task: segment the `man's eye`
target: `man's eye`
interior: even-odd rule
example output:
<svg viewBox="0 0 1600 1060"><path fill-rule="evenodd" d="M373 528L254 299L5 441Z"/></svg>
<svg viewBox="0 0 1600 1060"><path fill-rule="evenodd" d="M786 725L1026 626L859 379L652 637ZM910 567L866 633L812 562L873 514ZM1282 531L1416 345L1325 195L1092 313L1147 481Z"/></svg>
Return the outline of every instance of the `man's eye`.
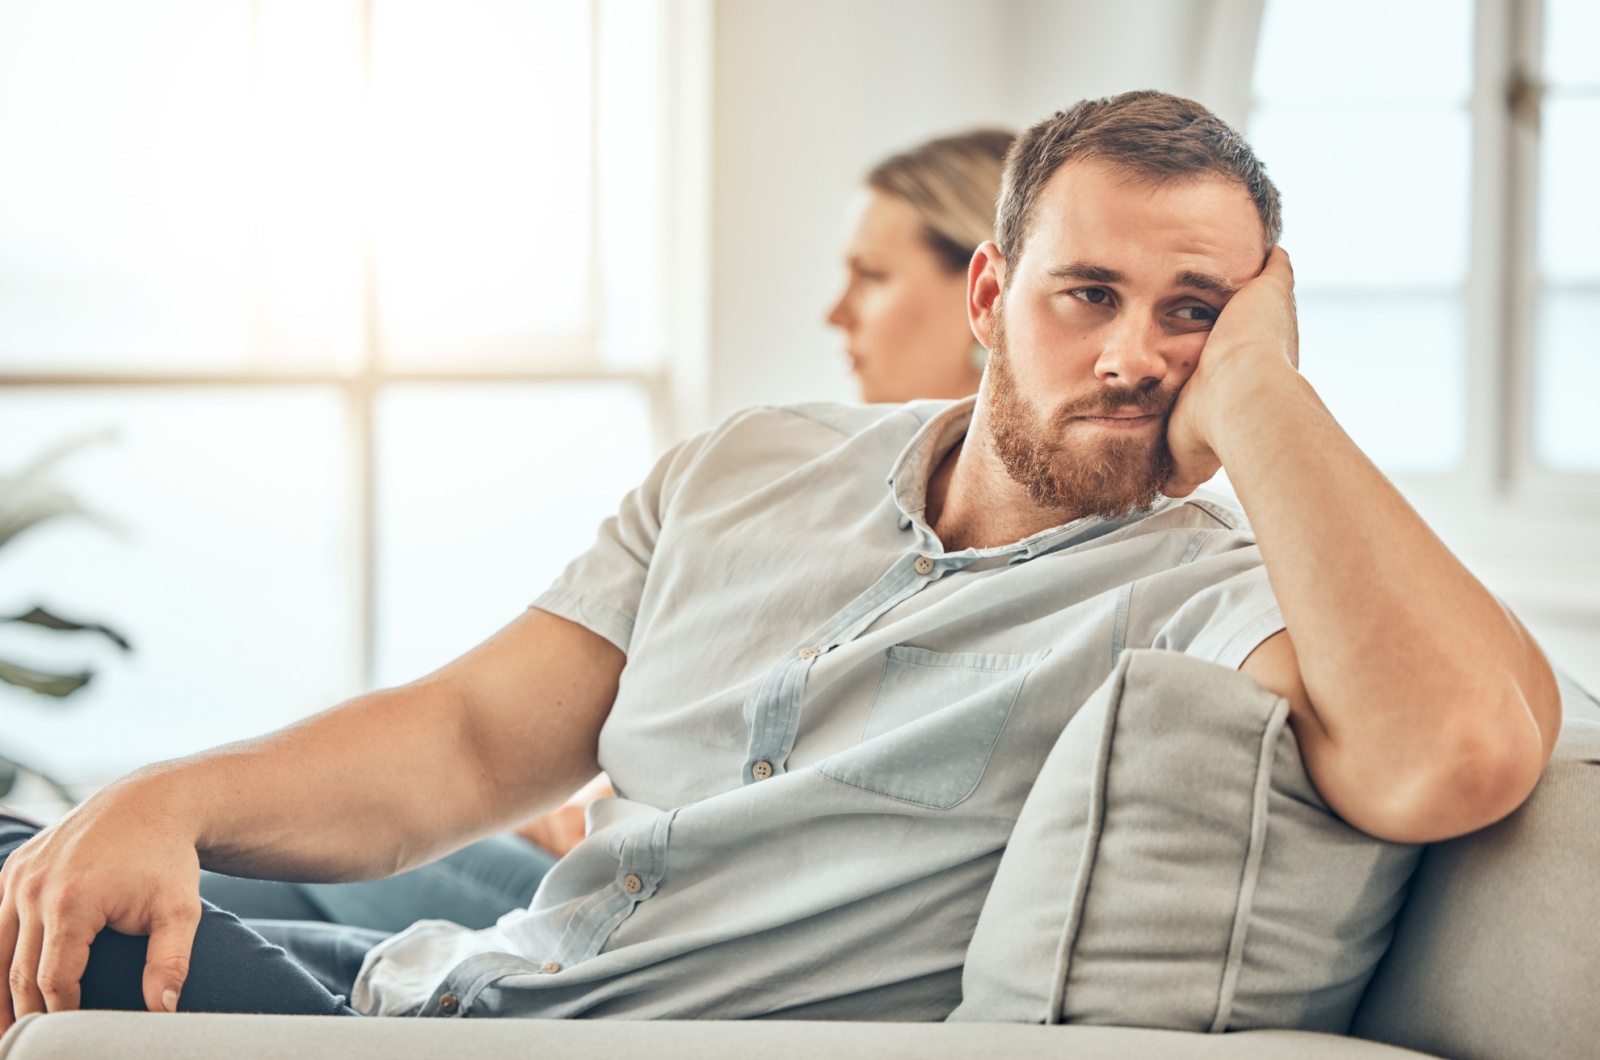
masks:
<svg viewBox="0 0 1600 1060"><path fill-rule="evenodd" d="M1104 288L1096 287L1078 289L1071 292L1072 296L1094 305L1102 305L1111 302L1111 293Z"/></svg>
<svg viewBox="0 0 1600 1060"><path fill-rule="evenodd" d="M1194 322L1214 322L1219 313L1206 306L1200 305L1187 305L1179 308L1176 312L1181 319Z"/></svg>

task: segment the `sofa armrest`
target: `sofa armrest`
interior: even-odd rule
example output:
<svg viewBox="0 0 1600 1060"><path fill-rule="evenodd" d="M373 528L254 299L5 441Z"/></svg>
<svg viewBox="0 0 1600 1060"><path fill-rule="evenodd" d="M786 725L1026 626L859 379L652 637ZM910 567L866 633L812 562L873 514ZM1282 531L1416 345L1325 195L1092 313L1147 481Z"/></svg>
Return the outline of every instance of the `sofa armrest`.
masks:
<svg viewBox="0 0 1600 1060"><path fill-rule="evenodd" d="M1600 864L1600 703L1563 677L1563 729L1552 762L1527 803L1508 818L1484 830L1428 848L1415 876L1391 946L1367 990L1351 1033L1462 1060L1591 1060L1600 1041L1600 1006L1595 1003L1595 984L1600 981L1600 890L1595 881L1595 866Z"/></svg>

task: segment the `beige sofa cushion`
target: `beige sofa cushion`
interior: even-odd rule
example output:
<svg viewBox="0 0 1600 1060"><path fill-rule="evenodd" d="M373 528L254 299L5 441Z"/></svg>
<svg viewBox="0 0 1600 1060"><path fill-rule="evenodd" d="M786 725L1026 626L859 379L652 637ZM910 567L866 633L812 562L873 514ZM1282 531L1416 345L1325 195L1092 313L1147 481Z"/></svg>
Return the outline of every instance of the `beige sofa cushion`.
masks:
<svg viewBox="0 0 1600 1060"><path fill-rule="evenodd" d="M31 1017L0 1042L0 1060L165 1060L220 1057L229 1060L435 1060L444 1056L489 1060L579 1058L590 1060L963 1060L973 1057L1003 1057L1007 1060L1349 1060L1417 1060L1420 1054L1351 1039L1293 1031L1211 1036L1113 1028L813 1022L635 1022L608 1020L429 1020L92 1012Z"/></svg>

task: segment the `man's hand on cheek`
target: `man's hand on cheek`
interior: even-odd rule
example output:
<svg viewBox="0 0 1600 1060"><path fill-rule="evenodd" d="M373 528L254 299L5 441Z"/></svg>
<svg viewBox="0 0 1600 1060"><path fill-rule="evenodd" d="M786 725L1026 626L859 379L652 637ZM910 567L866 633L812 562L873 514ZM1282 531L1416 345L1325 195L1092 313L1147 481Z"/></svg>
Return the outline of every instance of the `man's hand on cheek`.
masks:
<svg viewBox="0 0 1600 1060"><path fill-rule="evenodd" d="M1218 455L1219 441L1228 424L1228 409L1269 388L1282 373L1297 373L1298 351L1292 270L1287 253L1280 246L1271 250L1263 270L1233 296L1213 326L1195 370L1178 396L1168 426L1168 441L1175 469L1162 492L1173 497L1187 496L1210 479L1223 464Z"/></svg>

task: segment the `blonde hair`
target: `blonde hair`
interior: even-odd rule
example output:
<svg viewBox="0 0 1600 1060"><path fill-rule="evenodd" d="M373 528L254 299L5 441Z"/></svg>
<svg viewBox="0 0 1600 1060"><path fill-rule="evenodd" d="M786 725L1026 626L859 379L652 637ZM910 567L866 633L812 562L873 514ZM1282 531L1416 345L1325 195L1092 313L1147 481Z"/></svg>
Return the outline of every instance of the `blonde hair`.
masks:
<svg viewBox="0 0 1600 1060"><path fill-rule="evenodd" d="M923 224L925 239L945 267L953 272L963 272L979 244L995 238L995 219L1005 159L1014 134L1000 129L978 129L968 133L938 138L881 162L867 175L867 186L907 201L917 212Z"/></svg>

